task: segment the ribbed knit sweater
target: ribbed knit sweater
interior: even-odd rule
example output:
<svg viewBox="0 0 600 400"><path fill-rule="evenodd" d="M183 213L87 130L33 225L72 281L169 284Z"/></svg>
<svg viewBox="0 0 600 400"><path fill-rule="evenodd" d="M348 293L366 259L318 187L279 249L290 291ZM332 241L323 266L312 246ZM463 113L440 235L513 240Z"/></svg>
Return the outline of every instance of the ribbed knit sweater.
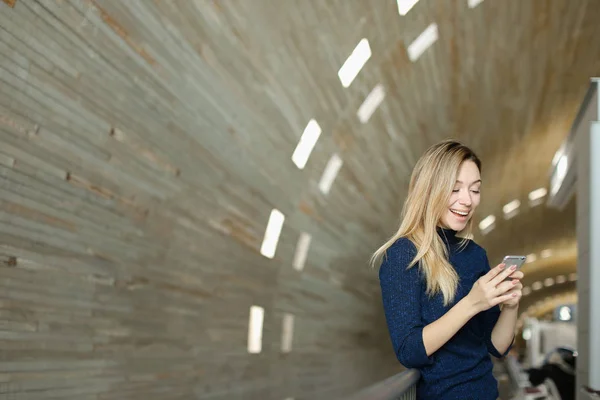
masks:
<svg viewBox="0 0 600 400"><path fill-rule="evenodd" d="M455 231L438 228L438 233L446 244L449 251L449 261L459 275L459 284L455 299L450 305L444 306L442 293L429 297L426 293L426 284L424 276L417 265L407 268L417 253L415 245L407 238L399 238L387 251L379 271L379 276L385 315L394 351L400 363L406 367L419 369L422 375L417 388L417 398L421 400L496 400L498 396L497 382L492 373L493 364L488 353L500 358L508 353L500 354L491 342L491 333L501 312L498 306L478 314L470 320L444 345L430 356L426 354L422 334L423 328L443 316L450 308L467 295L478 278L490 271L490 267L485 250L470 239L465 247L461 247Z"/></svg>

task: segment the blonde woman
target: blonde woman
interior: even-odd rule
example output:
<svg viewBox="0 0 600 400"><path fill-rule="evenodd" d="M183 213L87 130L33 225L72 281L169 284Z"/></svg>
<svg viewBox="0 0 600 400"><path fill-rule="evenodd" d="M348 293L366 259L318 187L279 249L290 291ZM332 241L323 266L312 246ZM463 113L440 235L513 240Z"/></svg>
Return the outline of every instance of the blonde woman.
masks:
<svg viewBox="0 0 600 400"><path fill-rule="evenodd" d="M520 282L523 272L515 271L514 266L500 264L491 270L485 250L471 240L462 238L460 234L469 231L473 215L480 201L481 177L481 162L471 149L455 141L444 141L429 148L417 163L413 171L399 229L395 235L374 253L373 263L381 261L379 276L386 319L393 346L398 359L405 367L419 369L422 375L417 387L418 399L429 400L496 400L498 396L497 382L492 374L492 362L488 353L498 357L506 355L512 345L522 286Z"/></svg>

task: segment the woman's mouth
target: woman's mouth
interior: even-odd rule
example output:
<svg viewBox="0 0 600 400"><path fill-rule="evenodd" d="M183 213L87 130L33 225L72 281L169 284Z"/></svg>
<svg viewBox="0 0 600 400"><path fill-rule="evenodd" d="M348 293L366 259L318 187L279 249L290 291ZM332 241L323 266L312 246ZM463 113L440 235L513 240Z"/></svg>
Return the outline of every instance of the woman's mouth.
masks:
<svg viewBox="0 0 600 400"><path fill-rule="evenodd" d="M456 216L460 218L465 218L469 215L469 211L464 211L452 209L449 210Z"/></svg>

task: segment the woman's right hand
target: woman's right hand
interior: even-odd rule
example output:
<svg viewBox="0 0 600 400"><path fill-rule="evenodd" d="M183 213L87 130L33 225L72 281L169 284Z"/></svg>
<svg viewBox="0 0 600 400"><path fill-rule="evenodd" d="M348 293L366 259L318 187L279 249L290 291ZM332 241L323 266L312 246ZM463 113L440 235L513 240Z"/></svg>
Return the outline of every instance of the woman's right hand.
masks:
<svg viewBox="0 0 600 400"><path fill-rule="evenodd" d="M506 268L505 264L500 264L492 269L485 275L478 279L467 296L470 302L479 313L516 296L516 293L507 293L520 281L516 280L511 280L505 281L505 279L515 272L517 266L511 266Z"/></svg>

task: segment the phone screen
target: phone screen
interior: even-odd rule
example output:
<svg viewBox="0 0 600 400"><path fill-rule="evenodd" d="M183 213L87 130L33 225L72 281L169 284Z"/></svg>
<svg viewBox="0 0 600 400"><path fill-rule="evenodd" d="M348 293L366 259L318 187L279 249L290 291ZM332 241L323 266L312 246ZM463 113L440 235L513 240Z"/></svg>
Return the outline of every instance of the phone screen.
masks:
<svg viewBox="0 0 600 400"><path fill-rule="evenodd" d="M516 265L517 267L515 271L520 269L524 263L526 259L526 256L505 256L503 260L503 262L507 268L513 265ZM512 278L508 277L504 279L506 280L504 281L511 280L511 279Z"/></svg>
<svg viewBox="0 0 600 400"><path fill-rule="evenodd" d="M511 267L509 266L515 265L517 266L517 270L521 268L524 263L526 259L526 256L510 256L510 255L504 257L503 262L506 266L507 267Z"/></svg>

